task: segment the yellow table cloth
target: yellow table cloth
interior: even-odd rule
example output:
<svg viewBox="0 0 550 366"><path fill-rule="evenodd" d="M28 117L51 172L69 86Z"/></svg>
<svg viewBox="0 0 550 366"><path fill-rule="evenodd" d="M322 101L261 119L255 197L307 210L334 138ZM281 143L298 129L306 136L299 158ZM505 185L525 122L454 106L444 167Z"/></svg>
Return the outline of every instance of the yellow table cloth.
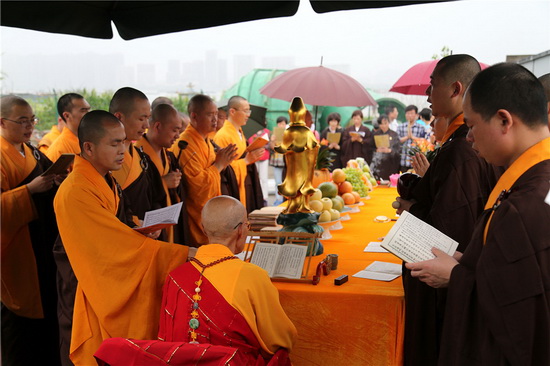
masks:
<svg viewBox="0 0 550 366"><path fill-rule="evenodd" d="M292 365L363 365L401 365L403 361L404 313L404 300L401 276L390 282L385 282L351 277L357 272L362 270L374 261L401 263L398 258L388 253L368 253L362 252L369 242L377 241L389 231L394 222L381 223L373 222L376 216L384 215L390 218L395 218L395 210L390 206L397 196L396 188L377 187L360 208L360 212L349 214L351 220L342 222L343 229L331 231L332 239L322 241L325 254L311 258L310 278L319 262L328 254L334 253L339 255L338 269L321 278L321 282L316 287L310 284L274 282L279 291L281 303L298 330L298 339L291 353ZM334 285L334 278L347 273L349 281L341 286Z"/></svg>

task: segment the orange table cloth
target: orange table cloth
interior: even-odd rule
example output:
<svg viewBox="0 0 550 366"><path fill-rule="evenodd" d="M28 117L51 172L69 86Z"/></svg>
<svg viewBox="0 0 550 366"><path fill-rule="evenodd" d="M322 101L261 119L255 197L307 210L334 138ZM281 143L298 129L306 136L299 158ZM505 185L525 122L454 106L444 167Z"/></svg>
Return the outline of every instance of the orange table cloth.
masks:
<svg viewBox="0 0 550 366"><path fill-rule="evenodd" d="M332 239L322 241L325 254L311 258L310 278L319 262L328 254L334 253L339 255L338 269L321 278L321 282L316 287L310 284L274 282L279 291L282 305L298 331L298 339L291 353L291 360L294 366L309 365L401 365L403 361L404 317L404 298L401 276L390 282L385 282L352 277L356 273L375 261L402 263L398 258L388 253L367 253L363 251L369 242L377 241L389 231L394 222L380 223L373 222L376 216L384 215L390 218L395 218L395 210L390 206L397 196L396 188L377 187L360 208L360 212L349 214L351 221L341 221L343 228L339 230L331 230ZM349 281L341 286L334 285L334 278L347 273Z"/></svg>

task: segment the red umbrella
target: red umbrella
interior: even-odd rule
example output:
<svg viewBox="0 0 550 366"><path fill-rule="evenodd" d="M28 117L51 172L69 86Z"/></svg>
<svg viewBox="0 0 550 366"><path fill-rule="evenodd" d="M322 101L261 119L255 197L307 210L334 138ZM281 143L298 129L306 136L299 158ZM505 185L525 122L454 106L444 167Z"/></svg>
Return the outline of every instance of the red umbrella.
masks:
<svg viewBox="0 0 550 366"><path fill-rule="evenodd" d="M375 106L377 103L361 84L350 76L323 66L295 69L282 73L260 89L260 93L269 97L289 101L298 96L302 98L304 103L317 106L351 106L362 107L370 105Z"/></svg>
<svg viewBox="0 0 550 366"><path fill-rule="evenodd" d="M390 91L411 95L425 95L426 90L430 84L430 77L436 65L439 60L430 60L432 61L427 61L416 64L406 71L392 87ZM482 63L480 63L482 69L489 67L489 65Z"/></svg>

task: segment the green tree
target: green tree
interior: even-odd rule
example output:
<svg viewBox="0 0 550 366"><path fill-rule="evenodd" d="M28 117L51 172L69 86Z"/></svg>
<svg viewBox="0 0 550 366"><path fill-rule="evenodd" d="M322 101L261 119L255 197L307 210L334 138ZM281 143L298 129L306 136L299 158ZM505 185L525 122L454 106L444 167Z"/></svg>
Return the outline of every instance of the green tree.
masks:
<svg viewBox="0 0 550 366"><path fill-rule="evenodd" d="M443 46L443 47L441 50L439 55L437 54L433 54L432 59L436 60L439 59L443 58L447 56L452 55L452 50L447 46Z"/></svg>
<svg viewBox="0 0 550 366"><path fill-rule="evenodd" d="M57 101L59 97L69 92L74 92L83 96L88 102L93 110L108 110L110 101L114 92L108 91L99 93L94 89L91 90L85 89L80 90L64 91L53 91L52 94L40 96L36 98L29 98L29 102L35 114L40 120L35 129L42 130L42 131L51 129L52 125L57 124L58 115L57 110Z"/></svg>

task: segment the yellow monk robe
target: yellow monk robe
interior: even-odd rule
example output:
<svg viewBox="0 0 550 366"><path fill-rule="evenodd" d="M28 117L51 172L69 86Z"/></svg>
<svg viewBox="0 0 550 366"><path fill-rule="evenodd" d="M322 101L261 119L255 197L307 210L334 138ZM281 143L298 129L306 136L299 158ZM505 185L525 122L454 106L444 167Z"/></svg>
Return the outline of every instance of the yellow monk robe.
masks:
<svg viewBox="0 0 550 366"><path fill-rule="evenodd" d="M80 150L78 138L75 134L66 127L63 130L60 135L51 145L46 152L46 156L54 163L63 153L67 153L80 154Z"/></svg>
<svg viewBox="0 0 550 366"><path fill-rule="evenodd" d="M76 156L73 171L60 187L54 201L54 205L61 238L78 281L74 309L70 357L76 366L96 364L93 355L104 339L112 337L126 337L138 339L150 339L155 337L158 327L162 287L167 274L187 259L188 247L153 240L138 233L121 222L117 217L118 196L89 162Z"/></svg>
<svg viewBox="0 0 550 366"><path fill-rule="evenodd" d="M155 166L161 177L167 175L170 171L170 161L168 157L164 148L161 150L162 158L155 152L150 144L144 135L140 140L136 142L135 146L143 148L143 151L148 155ZM165 207L172 205L169 189L163 178L162 183L166 197L166 202ZM174 240L174 228L171 226L165 229L168 237L167 241L173 244Z"/></svg>
<svg viewBox="0 0 550 366"><path fill-rule="evenodd" d="M208 200L214 197L221 195L220 179L220 175L217 169L213 164L216 157L213 146L202 137L193 126L189 125L181 136L181 140L187 141L188 145L186 149L182 151L179 161L180 168L184 177L184 184L187 195L186 206L189 218L189 226L191 238L193 244L206 244L208 240L202 229L201 216L202 209ZM180 151L178 147L171 151L177 156Z"/></svg>
<svg viewBox="0 0 550 366"><path fill-rule="evenodd" d="M35 207L30 193L25 185L17 187L36 167L37 162L33 155L33 150L24 144L25 157L10 143L0 135L1 191L1 256L2 266L1 289L2 303L17 315L32 318L42 318L43 314L40 295L38 277L28 224L37 218Z"/></svg>
<svg viewBox="0 0 550 366"><path fill-rule="evenodd" d="M222 148L224 148L230 144L236 144L237 149L236 153L239 158L230 163L235 173L235 174L239 188L240 201L246 208L246 189L245 182L247 175L247 165L244 159L239 159L245 151L247 146L244 134L241 128L238 130L234 127L232 123L226 120L222 128L218 131L214 137L214 142Z"/></svg>
<svg viewBox="0 0 550 366"><path fill-rule="evenodd" d="M44 135L38 144L38 147L41 152L45 153L55 140L60 136L61 132L59 130L57 125L53 125L50 131Z"/></svg>
<svg viewBox="0 0 550 366"><path fill-rule="evenodd" d="M255 265L238 260L224 262L206 269L204 275L233 308L237 310L246 320L264 350L271 354L281 347L291 350L297 335L297 330L284 311L280 303L278 290L273 285L266 271ZM227 247L219 244L211 244L200 247L197 252L196 257L202 264L208 264L221 258L234 255ZM196 263L192 263L200 273L202 269Z"/></svg>

